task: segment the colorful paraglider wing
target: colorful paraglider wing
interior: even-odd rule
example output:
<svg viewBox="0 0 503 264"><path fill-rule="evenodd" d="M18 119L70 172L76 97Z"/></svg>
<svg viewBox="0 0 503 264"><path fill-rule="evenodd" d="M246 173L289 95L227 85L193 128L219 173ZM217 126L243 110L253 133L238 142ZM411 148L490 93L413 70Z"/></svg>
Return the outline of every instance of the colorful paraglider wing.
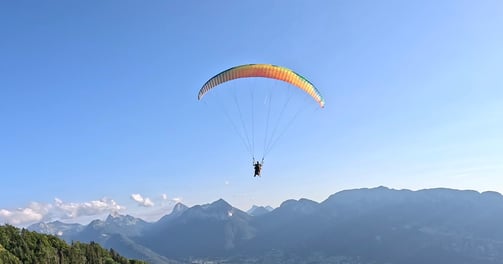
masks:
<svg viewBox="0 0 503 264"><path fill-rule="evenodd" d="M287 68L279 66L267 64L250 64L246 65L243 65L231 68L216 75L206 82L200 90L198 96L199 101L208 91L222 83L239 78L258 77L270 78L287 82L301 89L311 96L323 109L325 102L321 95L315 87L315 86L302 76Z"/></svg>

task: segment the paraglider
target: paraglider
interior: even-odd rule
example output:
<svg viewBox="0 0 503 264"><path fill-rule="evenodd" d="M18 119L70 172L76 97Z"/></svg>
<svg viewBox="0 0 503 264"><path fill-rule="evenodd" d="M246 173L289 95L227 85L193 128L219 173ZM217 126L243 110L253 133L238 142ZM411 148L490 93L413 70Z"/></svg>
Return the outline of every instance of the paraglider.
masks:
<svg viewBox="0 0 503 264"><path fill-rule="evenodd" d="M254 170L254 177L255 177L259 176L260 178L261 170L262 166L264 162L263 158L261 162L257 161L255 163L255 159L253 162Z"/></svg>
<svg viewBox="0 0 503 264"><path fill-rule="evenodd" d="M231 100L223 101L223 104L228 104L237 108L233 111L229 111L225 106L223 111L232 124L234 129L240 136L243 143L253 159L254 177L260 176L265 155L269 152L278 140L296 117L300 111L291 111L287 110L288 104L292 105L291 98L293 95L292 89L284 89L287 94L283 103L273 103L273 98L276 99L283 89L269 87L274 85L259 85L253 84L250 88L249 94L244 94L244 101L239 101L234 93ZM255 78L263 78L275 81L280 81L291 87L299 88L308 98L314 99L320 108L324 108L325 102L323 98L315 86L308 80L299 74L290 69L280 66L268 64L247 64L230 68L219 73L208 80L199 91L198 96L198 100L202 100L205 95L216 87L226 86L223 84L236 79ZM255 155L257 151L255 147L261 141L263 141L262 162L255 161ZM264 133L261 139L256 135L258 130L257 121L262 122L262 126ZM269 89L265 95L261 97L257 96L255 91L265 87ZM226 92L235 93L241 88L236 88L230 89L226 88ZM240 125L229 117L234 114L241 123ZM298 104L299 110L303 110L305 106L303 102ZM245 109L251 109L249 115L244 114ZM273 112L277 113L277 119L272 118ZM246 86L241 83L237 86ZM256 116L262 113L261 117ZM270 126L274 126L271 130Z"/></svg>

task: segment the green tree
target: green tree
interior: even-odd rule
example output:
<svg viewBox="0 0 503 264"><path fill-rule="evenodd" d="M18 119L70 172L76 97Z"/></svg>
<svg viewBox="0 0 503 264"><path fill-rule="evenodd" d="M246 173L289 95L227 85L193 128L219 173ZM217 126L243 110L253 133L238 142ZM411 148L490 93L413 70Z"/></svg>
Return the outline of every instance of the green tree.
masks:
<svg viewBox="0 0 503 264"><path fill-rule="evenodd" d="M0 227L0 264L16 264L20 263L27 264L111 264L146 263L138 260L130 260L121 256L113 249L107 250L103 248L98 244L94 242L88 243L72 242L70 245L58 238L52 235L40 234L24 229L19 229L13 226L7 225Z"/></svg>

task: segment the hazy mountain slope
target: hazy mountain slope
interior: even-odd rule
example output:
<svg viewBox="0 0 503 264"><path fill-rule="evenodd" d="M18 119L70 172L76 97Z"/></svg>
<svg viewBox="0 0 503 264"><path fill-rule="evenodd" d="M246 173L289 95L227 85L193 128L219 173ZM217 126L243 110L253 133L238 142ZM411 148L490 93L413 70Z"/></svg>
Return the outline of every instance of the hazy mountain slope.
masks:
<svg viewBox="0 0 503 264"><path fill-rule="evenodd" d="M272 211L273 209L272 207L268 206L259 206L253 205L250 209L246 211L249 215L254 216L258 216L266 214Z"/></svg>
<svg viewBox="0 0 503 264"><path fill-rule="evenodd" d="M139 238L139 242L156 252L162 255L173 257L198 256L219 256L228 254L243 240L253 237L254 233L253 229L249 224L250 216L246 213L238 209L234 208L222 199L209 204L193 206L163 225L158 225L156 229Z"/></svg>

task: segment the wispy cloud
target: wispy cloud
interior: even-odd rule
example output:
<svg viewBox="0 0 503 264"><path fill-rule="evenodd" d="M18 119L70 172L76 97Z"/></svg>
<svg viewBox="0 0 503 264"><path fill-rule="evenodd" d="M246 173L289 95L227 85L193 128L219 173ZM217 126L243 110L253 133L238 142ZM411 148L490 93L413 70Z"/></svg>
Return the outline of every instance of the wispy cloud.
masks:
<svg viewBox="0 0 503 264"><path fill-rule="evenodd" d="M0 223L6 223L14 225L25 225L42 221L48 221L56 219L76 219L85 216L92 216L125 210L126 208L118 204L113 200L107 198L103 198L99 200L95 200L87 202L77 203L68 203L56 198L53 203L44 203L32 202L27 207L14 209L10 210L6 209L0 209Z"/></svg>
<svg viewBox="0 0 503 264"><path fill-rule="evenodd" d="M155 206L148 207L142 207L134 209L135 208L130 208L134 211L134 215L148 221L157 221L163 216L170 213L173 209L176 204L182 201L182 198L176 197L172 198L165 193L158 195L154 196ZM130 197L138 203L140 203L143 197L143 195L135 195L136 201L132 196Z"/></svg>
<svg viewBox="0 0 503 264"><path fill-rule="evenodd" d="M162 193L164 194L161 194L161 205L173 205L177 203L182 202L182 198L178 197L170 198L166 193Z"/></svg>
<svg viewBox="0 0 503 264"><path fill-rule="evenodd" d="M88 202L80 203L66 203L61 200L56 198L54 203L57 210L63 213L66 218L75 218L83 216L87 216L98 215L104 213L121 211L125 209L125 207L119 205L113 200L106 198L101 199Z"/></svg>
<svg viewBox="0 0 503 264"><path fill-rule="evenodd" d="M132 194L131 196L131 200L132 199L140 205L146 207L150 207L154 206L154 203L148 197L144 197L140 194Z"/></svg>
<svg viewBox="0 0 503 264"><path fill-rule="evenodd" d="M43 220L50 210L52 206L50 204L46 205L41 204L37 203L30 203L26 208L20 208L12 210L0 209L0 222L9 223L7 224L18 225L33 222L37 222Z"/></svg>
<svg viewBox="0 0 503 264"><path fill-rule="evenodd" d="M74 222L78 222L100 217L106 214L117 212L122 212L126 211L126 207L117 203L114 199L104 198L83 202L66 202L56 197L53 202L49 203L31 202L25 207L13 209L5 208L0 208L0 225L5 223L20 226L25 226L39 222L47 222L57 220L69 220ZM129 196L136 204L140 205L140 209L129 208L141 215L146 215L153 219L157 219L170 211L175 204L182 202L182 198L178 197L169 197L166 193L156 196L155 202L151 199L140 194L136 193Z"/></svg>

